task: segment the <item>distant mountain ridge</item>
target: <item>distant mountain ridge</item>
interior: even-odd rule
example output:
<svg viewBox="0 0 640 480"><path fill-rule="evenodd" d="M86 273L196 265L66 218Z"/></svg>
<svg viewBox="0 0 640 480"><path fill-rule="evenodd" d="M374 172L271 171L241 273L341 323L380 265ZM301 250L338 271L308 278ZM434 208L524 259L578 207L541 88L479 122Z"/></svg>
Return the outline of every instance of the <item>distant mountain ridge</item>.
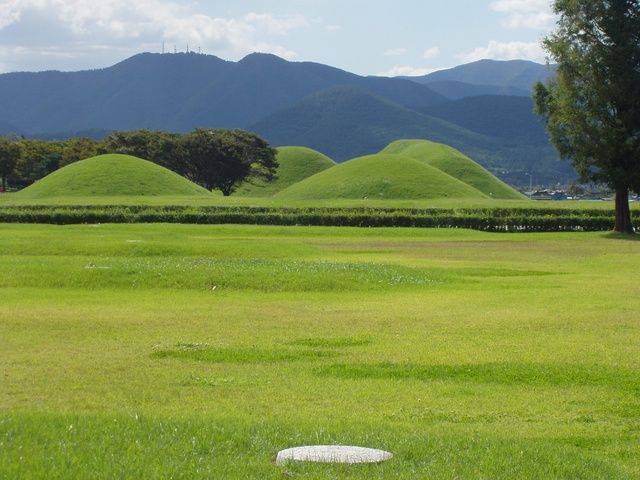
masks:
<svg viewBox="0 0 640 480"><path fill-rule="evenodd" d="M471 63L444 70L437 71L423 76L409 77L400 77L427 86L450 99L459 99L465 97L480 95L498 95L531 96L533 85L538 81L547 81L555 75L556 65L542 65L531 61L519 60L500 61L492 60L480 60Z"/></svg>
<svg viewBox="0 0 640 480"><path fill-rule="evenodd" d="M187 131L199 126L222 127L243 127L293 103L316 91L339 85L359 86L403 105L417 107L442 102L445 98L425 87L404 79L362 77L336 68L309 62L289 62L270 54L252 54L237 62L225 61L214 56L195 54L145 54L137 55L106 69L76 72L15 73L0 75L0 104L2 120L29 134L57 131L64 125L68 131L98 128L111 129L148 128Z"/></svg>
<svg viewBox="0 0 640 480"><path fill-rule="evenodd" d="M542 65L521 61L504 62L482 61L415 78L364 77L333 67L311 62L290 62L270 54L252 54L235 63L214 56L191 53L167 54L142 53L105 69L76 72L9 73L0 75L0 134L14 133L51 139L83 134L98 138L113 130L150 129L184 132L198 127L251 129L264 136L275 146L298 145L313 148L340 161L378 151L391 141L404 138L421 138L450 144L512 183L523 182L533 170L541 182L562 182L574 175L568 164L557 162L557 154L548 141L538 118L531 113L527 90L534 81L549 78L550 69Z"/></svg>

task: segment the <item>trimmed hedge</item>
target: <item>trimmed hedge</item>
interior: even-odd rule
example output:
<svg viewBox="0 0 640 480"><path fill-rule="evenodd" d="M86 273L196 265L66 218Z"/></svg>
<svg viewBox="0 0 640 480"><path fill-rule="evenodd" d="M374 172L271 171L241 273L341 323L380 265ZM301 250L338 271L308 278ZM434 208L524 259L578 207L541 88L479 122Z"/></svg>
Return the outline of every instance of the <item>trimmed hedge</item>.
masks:
<svg viewBox="0 0 640 480"><path fill-rule="evenodd" d="M528 232L580 231L601 231L612 230L614 223L614 210L580 210L544 208L448 209L347 208L313 208L233 207L145 206L35 206L0 206L0 222L11 223L86 224L105 223L173 223L196 224L230 224L385 227L467 228L485 231ZM640 220L640 211L633 211L634 221Z"/></svg>

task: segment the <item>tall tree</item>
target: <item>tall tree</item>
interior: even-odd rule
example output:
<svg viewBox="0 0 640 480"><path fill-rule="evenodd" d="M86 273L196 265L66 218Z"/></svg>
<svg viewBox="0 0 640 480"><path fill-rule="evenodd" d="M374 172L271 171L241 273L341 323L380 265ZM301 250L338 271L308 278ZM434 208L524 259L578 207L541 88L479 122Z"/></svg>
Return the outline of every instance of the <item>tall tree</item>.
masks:
<svg viewBox="0 0 640 480"><path fill-rule="evenodd" d="M7 184L7 179L14 171L17 163L20 157L20 148L17 143L9 139L0 136L0 177L2 180L2 190L6 192Z"/></svg>
<svg viewBox="0 0 640 480"><path fill-rule="evenodd" d="M546 85L539 83L535 86L534 95L537 111L545 118L549 135L562 157L571 159L583 181L604 182L615 191L616 220L614 231L633 234L628 198L629 190L640 193L640 2L636 0L555 0L552 5L559 18L556 29L543 43L551 58L558 63L557 77Z"/></svg>
<svg viewBox="0 0 640 480"><path fill-rule="evenodd" d="M255 134L240 130L204 129L197 129L184 137L182 143L182 152L186 164L187 176L195 182L200 184L209 190L218 189L226 196L230 195L242 182L260 178L268 181L274 178L277 167L276 151L265 141Z"/></svg>

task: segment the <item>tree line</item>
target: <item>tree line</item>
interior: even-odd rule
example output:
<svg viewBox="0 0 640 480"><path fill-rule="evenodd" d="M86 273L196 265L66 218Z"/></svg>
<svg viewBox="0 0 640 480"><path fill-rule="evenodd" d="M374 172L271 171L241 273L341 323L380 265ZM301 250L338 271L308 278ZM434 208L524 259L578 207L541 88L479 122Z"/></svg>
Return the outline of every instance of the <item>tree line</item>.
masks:
<svg viewBox="0 0 640 480"><path fill-rule="evenodd" d="M210 190L219 190L225 195L230 195L241 183L259 180L269 181L274 178L277 167L276 150L256 134L242 130L210 129L198 129L186 134L149 130L121 131L114 132L100 141L87 138L73 138L62 141L50 141L34 139L0 137L0 175L3 191L9 186L23 188L58 169L80 160L101 154L118 153L136 156L163 166Z"/></svg>

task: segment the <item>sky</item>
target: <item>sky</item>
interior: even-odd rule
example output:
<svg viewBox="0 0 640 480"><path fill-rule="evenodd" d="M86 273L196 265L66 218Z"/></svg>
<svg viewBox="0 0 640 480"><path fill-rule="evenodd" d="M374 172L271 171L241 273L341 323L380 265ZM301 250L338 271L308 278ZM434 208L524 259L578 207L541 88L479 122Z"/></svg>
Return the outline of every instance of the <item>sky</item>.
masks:
<svg viewBox="0 0 640 480"><path fill-rule="evenodd" d="M0 72L53 70L72 71L107 67L140 52L161 52L164 44L167 52L192 50L236 61L253 52L272 53L292 61L312 61L330 65L363 75L420 75L485 58L504 60L525 59L545 63L545 54L540 45L542 38L551 32L556 21L547 0L207 0L0 0Z"/></svg>

